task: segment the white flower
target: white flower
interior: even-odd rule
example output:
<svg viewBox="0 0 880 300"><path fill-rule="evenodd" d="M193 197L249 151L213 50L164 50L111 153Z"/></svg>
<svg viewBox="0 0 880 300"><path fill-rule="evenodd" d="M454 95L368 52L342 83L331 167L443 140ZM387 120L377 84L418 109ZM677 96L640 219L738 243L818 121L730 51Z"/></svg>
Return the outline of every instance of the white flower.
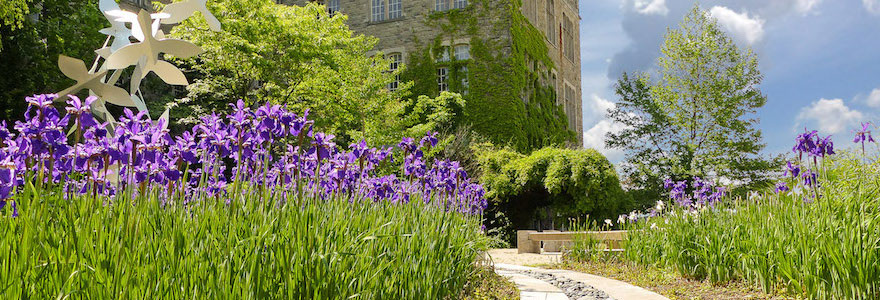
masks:
<svg viewBox="0 0 880 300"><path fill-rule="evenodd" d="M613 226L613 224L611 220L610 219L606 219L605 218L604 223L610 226Z"/></svg>
<svg viewBox="0 0 880 300"><path fill-rule="evenodd" d="M656 223L652 223L650 229L657 229L657 227Z"/></svg>
<svg viewBox="0 0 880 300"><path fill-rule="evenodd" d="M626 218L628 217L624 214L623 214L618 217L618 223L621 224L625 224L626 222Z"/></svg>
<svg viewBox="0 0 880 300"><path fill-rule="evenodd" d="M757 191L750 191L748 197L751 201L752 200L756 198L760 197L760 193Z"/></svg>

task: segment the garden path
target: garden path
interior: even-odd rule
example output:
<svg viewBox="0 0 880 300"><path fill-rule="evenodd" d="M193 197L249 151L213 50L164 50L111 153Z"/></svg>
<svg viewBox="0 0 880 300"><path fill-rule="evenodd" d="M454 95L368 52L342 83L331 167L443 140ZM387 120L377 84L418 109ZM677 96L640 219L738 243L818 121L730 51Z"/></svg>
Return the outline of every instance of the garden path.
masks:
<svg viewBox="0 0 880 300"><path fill-rule="evenodd" d="M648 300L669 300L668 298L642 288L620 281L590 274L565 270L547 269L527 266L552 264L559 261L560 257L559 253L543 254L516 254L516 249L493 249L488 252L488 256L493 263L497 273L507 277L516 284L521 293L521 299L526 300L540 299L551 300L576 299L574 300L589 299Z"/></svg>

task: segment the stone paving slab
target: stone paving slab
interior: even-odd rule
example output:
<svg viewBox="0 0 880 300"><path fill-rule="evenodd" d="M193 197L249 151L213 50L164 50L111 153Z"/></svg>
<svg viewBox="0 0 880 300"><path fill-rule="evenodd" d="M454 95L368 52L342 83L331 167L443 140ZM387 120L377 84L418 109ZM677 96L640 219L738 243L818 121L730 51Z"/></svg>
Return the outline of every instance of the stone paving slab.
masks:
<svg viewBox="0 0 880 300"><path fill-rule="evenodd" d="M565 270L559 270L536 268L509 264L495 263L496 272L502 272L533 271L549 273L583 283L603 291L612 297L618 300L670 300L667 298L654 292L620 281L590 274Z"/></svg>

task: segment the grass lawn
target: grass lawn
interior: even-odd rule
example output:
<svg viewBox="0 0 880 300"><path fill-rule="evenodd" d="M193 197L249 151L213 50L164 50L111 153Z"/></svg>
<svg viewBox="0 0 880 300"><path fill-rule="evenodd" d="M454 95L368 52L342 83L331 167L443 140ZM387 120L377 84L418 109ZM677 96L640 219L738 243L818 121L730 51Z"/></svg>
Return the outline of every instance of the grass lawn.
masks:
<svg viewBox="0 0 880 300"><path fill-rule="evenodd" d="M494 272L491 267L480 267L476 273L472 274L465 286L460 299L469 300L516 300L520 299L518 291L515 284L506 278Z"/></svg>
<svg viewBox="0 0 880 300"><path fill-rule="evenodd" d="M615 259L607 260L579 262L570 261L542 267L572 270L606 277L626 282L656 292L673 300L684 299L784 299L796 299L788 296L778 294L770 295L741 281L734 281L724 285L713 285L706 281L699 281L683 278L674 272L654 267L623 262Z"/></svg>

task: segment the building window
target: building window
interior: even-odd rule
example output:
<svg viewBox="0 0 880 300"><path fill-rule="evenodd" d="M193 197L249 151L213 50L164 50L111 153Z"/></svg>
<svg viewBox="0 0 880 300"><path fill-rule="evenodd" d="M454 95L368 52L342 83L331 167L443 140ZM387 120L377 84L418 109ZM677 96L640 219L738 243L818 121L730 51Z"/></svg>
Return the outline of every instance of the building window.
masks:
<svg viewBox="0 0 880 300"><path fill-rule="evenodd" d="M468 1L466 0L454 0L454 8L457 9L462 9L467 7L468 3Z"/></svg>
<svg viewBox="0 0 880 300"><path fill-rule="evenodd" d="M372 10L371 8L372 16L372 21L376 22L379 21L384 21L385 19L385 1L387 0L372 0Z"/></svg>
<svg viewBox="0 0 880 300"><path fill-rule="evenodd" d="M549 40L551 44L556 45L557 41L556 40L556 30L555 9L554 0L547 0L545 9L547 17L547 35Z"/></svg>
<svg viewBox="0 0 880 300"><path fill-rule="evenodd" d="M564 103L564 110L567 116L569 129L574 130L576 126L575 122L577 122L573 116L577 114L575 113L573 108L576 95L574 88L567 84L565 84Z"/></svg>
<svg viewBox="0 0 880 300"><path fill-rule="evenodd" d="M340 6L339 1L341 0L327 0L327 6L328 12L330 15L334 15L336 13L340 11Z"/></svg>
<svg viewBox="0 0 880 300"><path fill-rule="evenodd" d="M576 48L575 44L573 30L574 32L573 23L568 17L563 17L563 51L566 57L571 61L575 61L575 56Z"/></svg>
<svg viewBox="0 0 880 300"><path fill-rule="evenodd" d="M397 19L403 17L402 12L402 0L371 0L371 21L376 22L381 22L381 21Z"/></svg>
<svg viewBox="0 0 880 300"><path fill-rule="evenodd" d="M392 72L396 72L400 66L402 62L402 55L399 53L394 53L389 55L390 64L389 71ZM388 85L388 90L392 91L396 91L399 86L400 78L399 74L395 74L395 80Z"/></svg>
<svg viewBox="0 0 880 300"><path fill-rule="evenodd" d="M465 60L470 59L469 49L469 45L463 44L465 45L457 45L454 50L455 52L455 59L458 60Z"/></svg>
<svg viewBox="0 0 880 300"><path fill-rule="evenodd" d="M435 11L446 11L449 9L449 5L448 1L450 0L435 0Z"/></svg>
<svg viewBox="0 0 880 300"><path fill-rule="evenodd" d="M388 18L391 19L396 19L402 17L402 7L401 0L388 0L389 5Z"/></svg>
<svg viewBox="0 0 880 300"><path fill-rule="evenodd" d="M440 52L441 52L438 59L436 60L439 62L446 62L450 61L450 47L448 46L443 46L440 48Z"/></svg>
<svg viewBox="0 0 880 300"><path fill-rule="evenodd" d="M438 88L439 92L449 91L448 90L448 68L444 67L443 67L436 69L439 71L437 72L438 78Z"/></svg>
<svg viewBox="0 0 880 300"><path fill-rule="evenodd" d="M461 92L463 95L467 95L469 90L469 87L468 70L467 66L463 66L460 70L460 75L458 75L462 78L460 79L461 85Z"/></svg>

